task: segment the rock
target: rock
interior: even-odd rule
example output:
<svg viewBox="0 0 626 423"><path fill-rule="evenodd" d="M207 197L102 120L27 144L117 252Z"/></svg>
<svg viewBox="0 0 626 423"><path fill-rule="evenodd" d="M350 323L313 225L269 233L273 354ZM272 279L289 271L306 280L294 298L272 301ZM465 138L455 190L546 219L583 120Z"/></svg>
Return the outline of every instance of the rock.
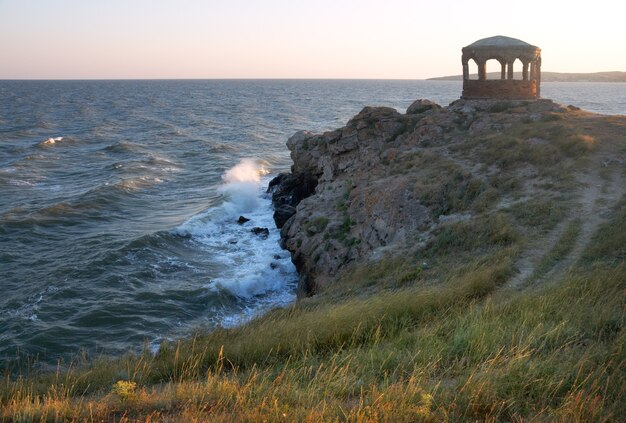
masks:
<svg viewBox="0 0 626 423"><path fill-rule="evenodd" d="M428 146L434 144L443 138L443 128L439 126L435 125L421 125L416 128L409 136L407 142L413 142L421 146Z"/></svg>
<svg viewBox="0 0 626 423"><path fill-rule="evenodd" d="M474 136L491 128L493 122L490 116L482 116L473 121L469 129L469 134Z"/></svg>
<svg viewBox="0 0 626 423"><path fill-rule="evenodd" d="M387 107L376 107L366 106L355 116L348 122L347 127L356 127L357 129L361 129L369 123L383 120L396 117L400 115L395 108Z"/></svg>
<svg viewBox="0 0 626 423"><path fill-rule="evenodd" d="M241 225L249 221L251 220L243 216L239 216L237 223Z"/></svg>
<svg viewBox="0 0 626 423"><path fill-rule="evenodd" d="M336 145L335 150L341 150L348 151L353 150L356 146L367 145L370 143L387 142L394 140L406 127L406 117L397 112L395 109L387 107L365 107L362 111L348 122L342 133L342 137L336 141ZM355 133L359 144L355 144L356 140L353 137Z"/></svg>
<svg viewBox="0 0 626 423"><path fill-rule="evenodd" d="M293 162L292 169L292 174L311 174L316 175L317 169L315 165L319 157L320 151L319 147L325 139L324 135L317 134L307 131L298 131L288 139L287 146L291 153L291 158Z"/></svg>
<svg viewBox="0 0 626 423"><path fill-rule="evenodd" d="M269 229L267 228L255 227L251 229L251 231L252 233L262 238L263 239L267 239L269 235Z"/></svg>
<svg viewBox="0 0 626 423"><path fill-rule="evenodd" d="M429 110L441 109L441 106L429 100L425 99L419 99L414 102L407 108L406 113L407 115L414 114L420 114Z"/></svg>
<svg viewBox="0 0 626 423"><path fill-rule="evenodd" d="M281 228L284 224L295 212L295 207L304 199L314 193L318 182L316 178L309 173L298 174L296 175L282 173L270 181L268 188L268 192L272 193L272 203L274 207L274 218L277 228Z"/></svg>
<svg viewBox="0 0 626 423"><path fill-rule="evenodd" d="M328 143L328 148L332 154L340 154L355 150L358 146L359 138L357 130L350 128L345 130L341 138L337 139L332 142Z"/></svg>
<svg viewBox="0 0 626 423"><path fill-rule="evenodd" d="M478 165L472 161L479 147L467 142L470 137L483 137L487 143L490 137L514 124L522 125L543 117L544 113L554 113L555 103L548 101L507 101L505 112L501 101L459 100L444 108L427 100L418 100L411 105L404 115L389 107L365 107L342 128L320 134L303 131L294 134L287 143L293 162L290 174L281 174L271 181L268 190L272 195L275 222L280 231L280 245L291 253L292 260L299 274L299 295L311 295L333 282L335 277L347 268L405 247L407 243L426 246L438 226L464 220L473 194L463 194L482 185L478 182L488 174L498 172L498 163ZM529 138L529 144L540 144L544 140Z"/></svg>
<svg viewBox="0 0 626 423"><path fill-rule="evenodd" d="M273 216L277 228L282 228L289 218L291 218L296 212L296 207L286 204L276 206Z"/></svg>
<svg viewBox="0 0 626 423"><path fill-rule="evenodd" d="M475 106L475 102L470 100L464 100L460 99L451 103L447 108L448 111L456 113L469 114L474 114L477 110Z"/></svg>

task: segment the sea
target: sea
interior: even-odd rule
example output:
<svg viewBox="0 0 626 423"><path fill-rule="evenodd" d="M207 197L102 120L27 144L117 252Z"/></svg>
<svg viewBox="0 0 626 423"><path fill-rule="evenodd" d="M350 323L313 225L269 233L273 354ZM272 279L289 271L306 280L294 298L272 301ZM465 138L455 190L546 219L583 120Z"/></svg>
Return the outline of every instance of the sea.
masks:
<svg viewBox="0 0 626 423"><path fill-rule="evenodd" d="M271 200L266 190L270 178L289 169L291 162L285 141L298 130L326 131L342 126L366 105L391 106L402 112L415 100L424 97L445 106L460 97L460 81L388 80L192 80L0 81L0 364L26 358L52 364L81 354L117 355L149 349L155 352L162 341L183 338L197 331L238 325L273 308L290 306L295 301L298 276L288 253L279 247L279 232L273 224ZM580 83L543 83L542 95L558 102L605 114L626 114L626 84ZM254 234L253 228L269 228L268 236ZM242 224L236 223L240 215L250 220Z"/></svg>

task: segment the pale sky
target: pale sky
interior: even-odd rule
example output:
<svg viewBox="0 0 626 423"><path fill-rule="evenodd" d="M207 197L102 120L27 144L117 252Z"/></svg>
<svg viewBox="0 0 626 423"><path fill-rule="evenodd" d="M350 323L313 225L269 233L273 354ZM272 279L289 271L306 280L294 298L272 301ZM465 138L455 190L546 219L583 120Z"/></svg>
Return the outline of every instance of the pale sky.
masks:
<svg viewBox="0 0 626 423"><path fill-rule="evenodd" d="M350 78L417 79L461 73L461 48L481 38L502 35L518 38L542 48L543 71L573 72L626 71L626 3L621 0L539 0L428 0L204 0L0 0L0 79L167 78Z"/></svg>

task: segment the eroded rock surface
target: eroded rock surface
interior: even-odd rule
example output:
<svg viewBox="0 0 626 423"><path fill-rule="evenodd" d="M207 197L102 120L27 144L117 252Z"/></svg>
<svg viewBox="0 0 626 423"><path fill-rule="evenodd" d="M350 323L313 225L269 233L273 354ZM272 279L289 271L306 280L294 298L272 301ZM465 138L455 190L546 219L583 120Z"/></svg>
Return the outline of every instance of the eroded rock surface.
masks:
<svg viewBox="0 0 626 423"><path fill-rule="evenodd" d="M297 132L287 142L293 162L290 174L281 174L271 182L268 191L272 192L277 227L281 228L281 240L283 247L289 250L300 274L301 294L311 294L331 282L336 275L349 265L380 256L384 252L417 240L426 240L433 227L451 220L455 213L468 213L468 205L481 195L484 177L497 172L497 168L468 161L462 144L472 137L496 134L521 121L531 121L567 111L563 107L548 100L528 101L481 101L459 100L444 108L428 100L417 100L408 109L406 115L387 107L366 107L342 128L320 134L304 131Z"/></svg>

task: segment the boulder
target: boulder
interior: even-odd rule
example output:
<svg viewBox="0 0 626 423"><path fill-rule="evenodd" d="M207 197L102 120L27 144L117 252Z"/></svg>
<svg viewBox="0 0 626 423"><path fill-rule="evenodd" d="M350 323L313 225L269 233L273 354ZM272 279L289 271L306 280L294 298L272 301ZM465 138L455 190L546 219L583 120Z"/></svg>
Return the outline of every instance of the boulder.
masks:
<svg viewBox="0 0 626 423"><path fill-rule="evenodd" d="M414 114L419 114L431 110L441 109L441 106L429 100L425 99L420 99L413 102L407 109L405 113L409 115Z"/></svg>
<svg viewBox="0 0 626 423"><path fill-rule="evenodd" d="M276 206L274 211L273 218L277 227L278 228L282 228L289 218L291 218L296 212L296 207L286 204Z"/></svg>
<svg viewBox="0 0 626 423"><path fill-rule="evenodd" d="M274 218L277 228L281 228L284 224L295 212L295 208L301 201L314 193L317 185L317 179L312 175L307 173L298 175L281 173L269 182L268 193L272 193L272 203L275 209Z"/></svg>
<svg viewBox="0 0 626 423"><path fill-rule="evenodd" d="M252 233L262 238L263 239L267 239L269 235L269 229L267 228L255 227L251 229L251 231Z"/></svg>

